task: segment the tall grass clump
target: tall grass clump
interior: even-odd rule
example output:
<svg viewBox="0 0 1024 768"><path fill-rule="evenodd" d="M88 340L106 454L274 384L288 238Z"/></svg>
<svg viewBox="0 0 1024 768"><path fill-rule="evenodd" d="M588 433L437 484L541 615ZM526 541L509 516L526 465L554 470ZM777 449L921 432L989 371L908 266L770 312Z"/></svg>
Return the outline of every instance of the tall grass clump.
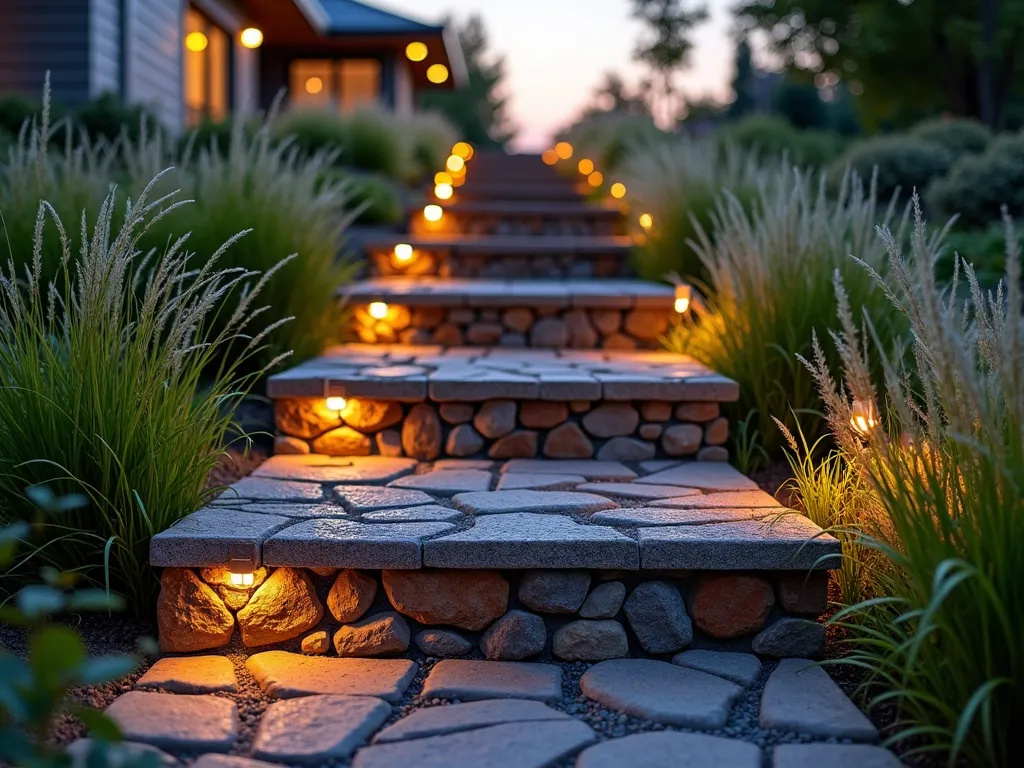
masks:
<svg viewBox="0 0 1024 768"><path fill-rule="evenodd" d="M35 523L31 557L20 562L23 570L29 562L76 573L94 584L128 597L137 613L144 614L153 608L157 582L148 566L150 538L205 502L207 476L220 458L233 403L244 395L260 371L246 374L247 360L260 356L266 335L275 327L260 320L258 333L251 333L252 319L262 314L254 302L285 259L262 274L224 264L226 255L240 243L237 234L196 258L187 234L155 252L142 250L149 233L184 207L165 195L152 200L157 178L118 215L114 191L103 201L91 232L82 214L77 245L49 203L39 202L33 249L19 260L29 267L21 271L12 258L0 275L0 522L23 520ZM40 520L33 489L42 484L58 495L83 495L89 503ZM41 263L50 222L60 249L59 279L46 283ZM236 354L221 354L229 344Z"/></svg>
<svg viewBox="0 0 1024 768"><path fill-rule="evenodd" d="M812 378L797 357L811 354L811 332L836 314L833 272L840 271L854 300L869 311L884 338L890 338L898 325L893 307L876 287L873 280L848 257L853 253L884 275L886 255L873 228L880 217L885 224L897 219L893 205L879 215L874 191L852 175L845 176L835 197L828 195L825 179L793 169L781 169L761 182L753 206L728 192L719 199L707 228L699 227L693 246L712 286L703 308L696 302L690 317L672 328L666 341L670 349L691 355L740 384L740 400L730 408L735 421L755 412L751 425L759 432L768 456L778 456L784 439L772 420L779 417L794 429L797 418L804 433L814 439L821 431L821 402Z"/></svg>
<svg viewBox="0 0 1024 768"><path fill-rule="evenodd" d="M621 177L629 190L635 211L649 213L653 219L653 225L634 255L639 274L648 279L661 279L673 271L688 280L706 282L709 275L689 242L697 238L698 228L709 231L720 196L727 189L745 208L756 198L758 179L761 172L755 155L703 140L681 138L670 143L663 141L635 147L624 164Z"/></svg>
<svg viewBox="0 0 1024 768"><path fill-rule="evenodd" d="M936 248L918 214L909 258L900 250L901 239L883 229L882 237L891 266L884 278L867 267L877 290L900 309L913 344L913 365L907 368L877 345L878 330L870 319L856 319L851 308L859 306L846 279L837 279L839 330L832 335L842 377L837 382L823 348L816 341L811 368L826 405L829 426L844 453L859 464L884 515L880 525L865 525L864 542L882 555L886 566L874 574L884 596L851 606L834 617L851 632L852 654L845 660L865 670L874 702L898 706L900 731L892 739L914 738L920 747L945 752L949 765L1008 766L1024 764L1024 612L1020 595L1024 576L1024 342L1020 248L1008 222L1005 281L993 292L983 292L972 267L957 260L956 278L966 277L968 298L937 285L932 268ZM850 398L872 404L886 419L865 437L852 430ZM884 362L884 384L876 389L867 360L869 345Z"/></svg>
<svg viewBox="0 0 1024 768"><path fill-rule="evenodd" d="M410 161L405 181L416 183L432 177L434 173L444 169L446 160L453 146L459 139L456 129L443 115L435 112L419 112L401 121L401 134L407 146L405 154Z"/></svg>

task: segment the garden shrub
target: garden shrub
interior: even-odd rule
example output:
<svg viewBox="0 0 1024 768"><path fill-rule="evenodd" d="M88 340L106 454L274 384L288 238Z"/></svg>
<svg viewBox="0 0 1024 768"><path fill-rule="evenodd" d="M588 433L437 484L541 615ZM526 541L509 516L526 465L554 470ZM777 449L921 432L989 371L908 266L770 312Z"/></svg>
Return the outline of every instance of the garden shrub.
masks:
<svg viewBox="0 0 1024 768"><path fill-rule="evenodd" d="M945 177L936 179L926 191L926 200L935 214L944 217L958 215L958 224L967 227L985 228L999 220L1001 207L1005 205L1014 217L1024 212L1024 133L997 137L982 154L963 157L956 161Z"/></svg>
<svg viewBox="0 0 1024 768"><path fill-rule="evenodd" d="M929 182L947 173L955 158L952 153L940 145L909 136L892 135L874 137L855 143L845 155L834 163L831 170L832 182L837 184L849 168L862 178L870 178L876 173L877 193L879 201L886 201L899 191L904 199L909 199L915 190L923 193Z"/></svg>
<svg viewBox="0 0 1024 768"><path fill-rule="evenodd" d="M141 616L154 610L158 580L149 565L149 538L204 504L213 491L206 488L207 478L221 455L233 404L245 395L261 368L244 375L248 360L260 356L268 326L255 301L282 261L261 275L228 268L238 235L208 250L202 237L161 240L159 249L148 254L143 243L152 230L181 210L166 197L153 198L156 178L131 205L119 230L115 224L115 208L124 210L112 190L94 218L74 216L66 229L47 202L37 204L35 254L41 250L44 237L58 239L62 283L45 283L40 260L21 254L28 273L15 266L4 269L0 286L0 522L37 522L29 540L35 548L33 559L129 598L129 606ZM33 488L46 484L56 496L83 495L87 504L39 521Z"/></svg>
<svg viewBox="0 0 1024 768"><path fill-rule="evenodd" d="M23 125L39 115L42 105L37 101L16 93L10 93L0 96L0 129L4 130L12 136L17 137Z"/></svg>
<svg viewBox="0 0 1024 768"><path fill-rule="evenodd" d="M727 124L715 134L721 143L730 144L748 152L754 152L765 159L778 160L784 157L791 164L803 167L821 167L830 163L841 150L843 141L839 135L823 131L797 129L782 118L765 115L754 115L732 124Z"/></svg>
<svg viewBox="0 0 1024 768"><path fill-rule="evenodd" d="M984 151L993 137L992 131L986 126L975 120L963 118L934 118L918 123L910 129L909 135L921 140L940 145L952 154L955 159L968 154L976 154Z"/></svg>
<svg viewBox="0 0 1024 768"><path fill-rule="evenodd" d="M402 221L405 213L400 189L395 182L376 175L362 174L352 174L347 177L351 188L351 205L360 210L354 222L362 224L375 224L392 225Z"/></svg>
<svg viewBox="0 0 1024 768"><path fill-rule="evenodd" d="M326 110L293 110L283 115L277 122L276 130L278 137L293 137L295 144L310 154L324 149L335 151L338 164L346 167L381 173L393 179L403 180L407 175L410 164L407 146L395 117L377 108L366 108L345 116Z"/></svg>
<svg viewBox="0 0 1024 768"><path fill-rule="evenodd" d="M142 133L155 134L163 129L156 115L145 106L125 104L116 94L106 93L79 106L73 113L72 120L75 126L75 136L77 141L83 131L92 144L102 140L113 142L120 138L124 132L131 141L137 141Z"/></svg>
<svg viewBox="0 0 1024 768"><path fill-rule="evenodd" d="M432 178L434 173L443 169L453 146L459 139L456 129L441 114L432 112L416 113L402 122L401 131L407 146L406 154L410 161L406 182L416 183Z"/></svg>
<svg viewBox="0 0 1024 768"><path fill-rule="evenodd" d="M963 258L970 259L979 283L986 288L994 288L1003 277L1006 269L1005 256L1007 248L1005 225L995 223L983 230L953 231L947 236L943 247L937 258L935 267L937 281L941 284L948 285L952 280L954 269L954 255L958 254Z"/></svg>

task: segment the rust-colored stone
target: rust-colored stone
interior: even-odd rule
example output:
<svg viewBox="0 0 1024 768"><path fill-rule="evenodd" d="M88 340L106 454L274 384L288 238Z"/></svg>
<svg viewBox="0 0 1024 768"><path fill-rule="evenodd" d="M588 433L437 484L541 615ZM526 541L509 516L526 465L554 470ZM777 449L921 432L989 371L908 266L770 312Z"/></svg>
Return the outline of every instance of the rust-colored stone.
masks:
<svg viewBox="0 0 1024 768"><path fill-rule="evenodd" d="M354 569L345 569L338 574L327 597L327 607L331 614L338 622L349 623L357 620L363 616L372 604L377 592L377 583L375 579Z"/></svg>
<svg viewBox="0 0 1024 768"><path fill-rule="evenodd" d="M330 649L330 638L326 630L319 630L311 633L302 639L301 644L301 649L303 653L311 655L317 655L324 654Z"/></svg>
<svg viewBox="0 0 1024 768"><path fill-rule="evenodd" d="M382 582L391 604L400 612L423 624L452 626L469 630L481 630L505 613L508 604L509 584L498 572L485 570L383 570Z"/></svg>
<svg viewBox="0 0 1024 768"><path fill-rule="evenodd" d="M543 450L544 457L553 458L568 459L591 458L594 454L594 446L578 424L571 422L567 422L551 430L544 441Z"/></svg>
<svg viewBox="0 0 1024 768"><path fill-rule="evenodd" d="M313 438L341 424L338 413L327 408L325 399L303 398L282 398L274 401L275 423L278 430L286 435L302 438Z"/></svg>
<svg viewBox="0 0 1024 768"><path fill-rule="evenodd" d="M631 435L635 432L639 423L639 415L636 409L629 403L614 402L601 404L582 418L582 424L588 433L594 436L602 438Z"/></svg>
<svg viewBox="0 0 1024 768"><path fill-rule="evenodd" d="M640 408L643 419L649 422L664 422L670 420L672 413L672 404L667 402L655 401L649 401L641 404Z"/></svg>
<svg viewBox="0 0 1024 768"><path fill-rule="evenodd" d="M440 416L447 423L455 425L466 423L472 420L474 412L474 405L467 403L456 403L444 403L439 406Z"/></svg>
<svg viewBox="0 0 1024 768"><path fill-rule="evenodd" d="M287 436L276 436L274 444L274 455L300 455L309 454L311 450L307 441L298 438Z"/></svg>
<svg viewBox="0 0 1024 768"><path fill-rule="evenodd" d="M700 447L703 433L700 426L693 424L678 424L666 428L662 436L662 448L668 456L678 456L693 455Z"/></svg>
<svg viewBox="0 0 1024 768"><path fill-rule="evenodd" d="M488 452L488 456L493 459L530 458L537 456L538 432L530 430L517 430L510 434L502 437L494 442Z"/></svg>
<svg viewBox="0 0 1024 768"><path fill-rule="evenodd" d="M675 410L675 417L681 421L688 422L705 422L710 421L718 417L720 411L719 404L715 402L689 402L676 405Z"/></svg>
<svg viewBox="0 0 1024 768"><path fill-rule="evenodd" d="M565 403L561 402L541 401L529 401L521 404L519 418L523 426L534 429L548 429L563 423L568 417L568 409Z"/></svg>
<svg viewBox="0 0 1024 768"><path fill-rule="evenodd" d="M564 319L568 332L568 344L570 348L585 349L595 348L598 344L599 337L597 332L592 325L585 310L571 310L564 315Z"/></svg>
<svg viewBox="0 0 1024 768"><path fill-rule="evenodd" d="M621 312L618 310L610 309L608 310L591 310L590 314L592 323L602 335L609 336L616 333L620 330L622 322Z"/></svg>
<svg viewBox="0 0 1024 768"><path fill-rule="evenodd" d="M503 314L502 321L506 328L520 333L524 333L530 328L533 323L534 317L533 312L527 308L511 308Z"/></svg>
<svg viewBox="0 0 1024 768"><path fill-rule="evenodd" d="M637 348L637 343L635 339L627 335L620 333L616 333L606 336L603 347L610 349L632 350Z"/></svg>
<svg viewBox="0 0 1024 768"><path fill-rule="evenodd" d="M433 461L440 455L442 444L442 434L440 421L434 408L425 403L419 403L412 408L403 422L401 436L404 451L407 456L423 461Z"/></svg>
<svg viewBox="0 0 1024 768"><path fill-rule="evenodd" d="M650 423L641 425L638 431L639 436L645 440L656 441L661 436L663 429L663 425Z"/></svg>
<svg viewBox="0 0 1024 768"><path fill-rule="evenodd" d="M237 615L242 640L245 646L254 647L277 643L295 638L314 627L323 618L323 608L317 597L309 576L303 571L290 568L277 568Z"/></svg>
<svg viewBox="0 0 1024 768"><path fill-rule="evenodd" d="M407 329L411 323L411 314L410 309L406 306L393 304L388 306L386 321L394 331L398 332Z"/></svg>
<svg viewBox="0 0 1024 768"><path fill-rule="evenodd" d="M192 652L221 647L230 641L234 629L235 619L212 588L199 579L190 568L165 568L161 576L161 587L157 603L157 618L160 648L165 652Z"/></svg>
<svg viewBox="0 0 1024 768"><path fill-rule="evenodd" d="M348 426L344 426L332 430L317 438L313 443L313 451L316 453L337 456L370 455L372 442L370 437Z"/></svg>
<svg viewBox="0 0 1024 768"><path fill-rule="evenodd" d="M664 334L667 330L670 322L668 312L661 310L636 309L627 313L625 319L625 329L628 334L642 341L654 341Z"/></svg>
<svg viewBox="0 0 1024 768"><path fill-rule="evenodd" d="M374 432L394 425L402 421L402 407L398 402L356 398L349 398L341 414L344 423L361 432Z"/></svg>
<svg viewBox="0 0 1024 768"><path fill-rule="evenodd" d="M692 618L699 629L716 639L731 639L754 633L762 629L775 601L772 586L764 579L752 575L724 573L704 576L698 579L693 591Z"/></svg>
<svg viewBox="0 0 1024 768"><path fill-rule="evenodd" d="M443 322L445 315L444 307L419 307L413 310L412 317L412 323L415 327L427 330L434 329Z"/></svg>
<svg viewBox="0 0 1024 768"><path fill-rule="evenodd" d="M816 616L824 613L828 605L828 592L829 576L827 571L817 571L807 572L780 573L778 579L778 594L781 605L784 609L793 613L812 615Z"/></svg>
<svg viewBox="0 0 1024 768"><path fill-rule="evenodd" d="M449 323L445 323L434 329L433 338L434 343L446 346L461 346L464 342L463 334L459 327Z"/></svg>
<svg viewBox="0 0 1024 768"><path fill-rule="evenodd" d="M704 426L704 442L708 445L723 445L728 441L729 425L727 418L719 417Z"/></svg>

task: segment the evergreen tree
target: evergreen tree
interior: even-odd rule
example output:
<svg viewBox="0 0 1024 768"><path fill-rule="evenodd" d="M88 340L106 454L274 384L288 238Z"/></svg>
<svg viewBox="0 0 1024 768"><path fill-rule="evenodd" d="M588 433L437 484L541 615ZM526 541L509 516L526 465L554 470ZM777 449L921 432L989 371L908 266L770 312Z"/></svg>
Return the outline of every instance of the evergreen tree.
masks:
<svg viewBox="0 0 1024 768"><path fill-rule="evenodd" d="M739 119L755 111L756 107L754 92L754 82L755 74L748 40L745 36L737 46L735 62L735 72L732 84L735 98L728 108L726 114L729 119Z"/></svg>

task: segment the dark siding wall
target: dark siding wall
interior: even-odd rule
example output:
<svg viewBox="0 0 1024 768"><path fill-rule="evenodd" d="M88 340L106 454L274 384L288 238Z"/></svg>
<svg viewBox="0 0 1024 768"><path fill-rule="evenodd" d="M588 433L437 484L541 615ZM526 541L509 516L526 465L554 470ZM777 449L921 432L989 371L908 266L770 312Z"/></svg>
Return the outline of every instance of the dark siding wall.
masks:
<svg viewBox="0 0 1024 768"><path fill-rule="evenodd" d="M88 99L90 91L89 74L89 0L0 0L0 92L20 92L37 99L41 94L46 71L51 71L52 98L59 103L74 105Z"/></svg>

